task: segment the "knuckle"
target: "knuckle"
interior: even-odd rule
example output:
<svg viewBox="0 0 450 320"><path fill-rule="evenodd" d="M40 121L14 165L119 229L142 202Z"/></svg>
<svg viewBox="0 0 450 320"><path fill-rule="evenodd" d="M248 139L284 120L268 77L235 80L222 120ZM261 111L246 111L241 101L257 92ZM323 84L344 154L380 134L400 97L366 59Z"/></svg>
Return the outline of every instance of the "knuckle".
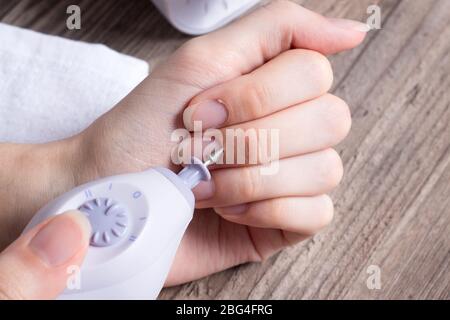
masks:
<svg viewBox="0 0 450 320"><path fill-rule="evenodd" d="M271 94L269 89L266 85L251 81L248 84L242 87L242 91L243 103L244 107L240 109L246 113L245 119L254 119L260 117L268 113L267 107Z"/></svg>
<svg viewBox="0 0 450 320"><path fill-rule="evenodd" d="M318 52L309 50L305 50L305 56L308 64L311 69L311 74L313 75L320 92L324 93L328 91L331 87L333 82L333 72L331 64L327 57L322 54Z"/></svg>
<svg viewBox="0 0 450 320"><path fill-rule="evenodd" d="M259 175L254 173L256 172L255 171L251 169L243 169L242 175L240 180L241 180L240 186L238 189L238 191L241 197L245 200L252 200L256 198L258 194L259 186Z"/></svg>
<svg viewBox="0 0 450 320"><path fill-rule="evenodd" d="M325 150L323 155L323 159L320 163L320 169L319 169L322 182L327 190L335 188L340 182L343 176L343 166L342 161L339 155L335 150L330 148L330 149Z"/></svg>
<svg viewBox="0 0 450 320"><path fill-rule="evenodd" d="M285 203L284 205L283 201L277 200L276 199L271 201L270 205L270 209L268 213L268 221L269 219L271 225L281 228L283 227L283 216L287 209Z"/></svg>

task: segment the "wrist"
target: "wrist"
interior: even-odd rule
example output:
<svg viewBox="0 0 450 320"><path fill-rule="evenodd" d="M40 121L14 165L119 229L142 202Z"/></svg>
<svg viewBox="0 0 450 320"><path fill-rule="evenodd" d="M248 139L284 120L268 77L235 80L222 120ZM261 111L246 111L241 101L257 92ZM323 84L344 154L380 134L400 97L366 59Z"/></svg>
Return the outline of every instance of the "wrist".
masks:
<svg viewBox="0 0 450 320"><path fill-rule="evenodd" d="M45 204L61 194L73 188L79 183L80 175L78 171L81 151L81 139L77 136L72 138L43 144L0 144L0 153L3 155L0 160L0 203L2 208L1 217L3 223L0 224L0 249L4 247L17 237L34 214Z"/></svg>

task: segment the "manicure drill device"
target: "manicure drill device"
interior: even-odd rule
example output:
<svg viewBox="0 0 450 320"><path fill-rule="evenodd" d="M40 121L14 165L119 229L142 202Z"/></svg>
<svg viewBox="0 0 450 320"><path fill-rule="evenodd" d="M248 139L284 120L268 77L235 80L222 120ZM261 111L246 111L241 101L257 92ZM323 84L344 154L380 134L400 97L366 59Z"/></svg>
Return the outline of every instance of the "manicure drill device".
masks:
<svg viewBox="0 0 450 320"><path fill-rule="evenodd" d="M108 177L81 185L57 198L38 211L26 228L24 232L48 218L72 209L77 209L85 213L90 222L92 229L89 249L80 271L80 288L67 288L58 299L156 299L164 283L181 239L193 215L195 198L191 190L202 180L208 181L211 177L207 166L218 161L224 150L220 149L210 155L204 163L195 158L177 174L165 168L157 167L141 172Z"/></svg>

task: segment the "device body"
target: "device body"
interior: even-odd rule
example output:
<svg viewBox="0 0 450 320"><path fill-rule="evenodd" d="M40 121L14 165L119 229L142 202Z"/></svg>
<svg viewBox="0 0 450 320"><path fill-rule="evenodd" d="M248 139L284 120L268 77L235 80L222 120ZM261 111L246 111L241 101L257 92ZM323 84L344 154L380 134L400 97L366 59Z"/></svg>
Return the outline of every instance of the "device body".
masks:
<svg viewBox="0 0 450 320"><path fill-rule="evenodd" d="M164 168L155 168L142 172L115 176L102 179L82 185L62 195L38 211L26 228L24 232L51 216L57 215L72 209L78 209L86 214L91 223L92 233L90 247L79 274L69 276L79 276L79 287L67 288L58 299L156 299L164 283L181 239L192 217L194 208L194 197L189 187L173 172Z"/></svg>
<svg viewBox="0 0 450 320"><path fill-rule="evenodd" d="M152 0L155 5L159 9L172 25L182 32L193 35L203 34L214 30L225 25L245 12L261 0Z"/></svg>

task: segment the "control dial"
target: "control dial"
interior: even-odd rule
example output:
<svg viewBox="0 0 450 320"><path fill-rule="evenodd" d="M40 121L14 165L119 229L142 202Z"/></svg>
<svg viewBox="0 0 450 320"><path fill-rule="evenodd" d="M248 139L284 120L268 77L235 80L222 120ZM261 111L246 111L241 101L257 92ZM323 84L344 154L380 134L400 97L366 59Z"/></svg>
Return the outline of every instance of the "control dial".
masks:
<svg viewBox="0 0 450 320"><path fill-rule="evenodd" d="M115 244L123 238L126 232L128 227L129 213L125 207L116 201L110 198L96 198L86 202L78 208L79 210L85 213L90 222L92 229L92 233L90 241L90 245L97 247L106 247Z"/></svg>

